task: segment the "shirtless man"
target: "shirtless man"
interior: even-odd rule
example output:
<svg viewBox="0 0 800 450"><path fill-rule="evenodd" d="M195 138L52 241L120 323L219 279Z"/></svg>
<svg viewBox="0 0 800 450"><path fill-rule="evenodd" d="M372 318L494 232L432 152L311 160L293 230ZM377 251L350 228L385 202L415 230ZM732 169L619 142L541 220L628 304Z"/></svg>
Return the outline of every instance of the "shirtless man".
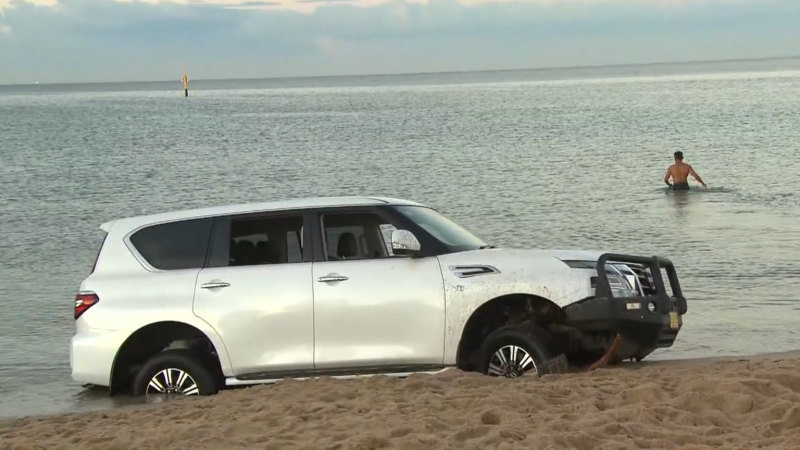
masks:
<svg viewBox="0 0 800 450"><path fill-rule="evenodd" d="M707 186L700 177L689 164L683 163L683 153L677 150L674 154L675 164L669 167L663 181L674 190L689 190L688 177L691 174L705 189ZM669 181L671 176L673 180L673 185Z"/></svg>

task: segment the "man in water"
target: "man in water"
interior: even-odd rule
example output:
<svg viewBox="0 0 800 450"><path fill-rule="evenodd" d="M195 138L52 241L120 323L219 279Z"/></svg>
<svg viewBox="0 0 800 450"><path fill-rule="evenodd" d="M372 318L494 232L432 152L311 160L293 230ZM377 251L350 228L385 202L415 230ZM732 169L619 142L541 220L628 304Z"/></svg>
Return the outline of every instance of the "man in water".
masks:
<svg viewBox="0 0 800 450"><path fill-rule="evenodd" d="M683 163L683 153L680 151L675 151L674 156L675 164L669 167L663 181L674 190L689 190L688 177L691 174L705 189L707 186L700 177L689 164ZM673 180L673 185L669 181L671 176Z"/></svg>

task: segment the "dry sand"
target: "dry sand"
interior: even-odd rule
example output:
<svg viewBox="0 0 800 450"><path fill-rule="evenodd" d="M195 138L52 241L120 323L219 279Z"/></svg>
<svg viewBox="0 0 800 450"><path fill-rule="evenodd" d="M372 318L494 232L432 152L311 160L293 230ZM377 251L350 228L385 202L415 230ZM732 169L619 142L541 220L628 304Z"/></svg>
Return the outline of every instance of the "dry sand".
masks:
<svg viewBox="0 0 800 450"><path fill-rule="evenodd" d="M184 399L169 403L126 406L102 412L25 418L0 424L0 448L149 448L376 449L380 448L421 449L523 448L538 449L718 448L733 449L770 448L800 448L800 357L795 355L714 361L639 363L601 369L588 373L549 375L542 378L499 379L451 370L435 376L416 375L406 379L379 377L351 380L286 381L276 385L239 389L204 398Z"/></svg>

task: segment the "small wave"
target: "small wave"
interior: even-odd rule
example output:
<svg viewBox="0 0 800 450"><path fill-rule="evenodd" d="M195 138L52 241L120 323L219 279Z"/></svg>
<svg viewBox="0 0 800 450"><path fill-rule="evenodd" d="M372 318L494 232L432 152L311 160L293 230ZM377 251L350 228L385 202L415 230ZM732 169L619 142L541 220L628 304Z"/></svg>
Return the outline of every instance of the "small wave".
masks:
<svg viewBox="0 0 800 450"><path fill-rule="evenodd" d="M671 187L666 186L653 190L656 192L660 192L670 194L672 193L685 195L686 194L728 194L737 193L738 191L734 189L730 188L722 187L711 187L705 188L698 186L691 185L689 191L673 191Z"/></svg>

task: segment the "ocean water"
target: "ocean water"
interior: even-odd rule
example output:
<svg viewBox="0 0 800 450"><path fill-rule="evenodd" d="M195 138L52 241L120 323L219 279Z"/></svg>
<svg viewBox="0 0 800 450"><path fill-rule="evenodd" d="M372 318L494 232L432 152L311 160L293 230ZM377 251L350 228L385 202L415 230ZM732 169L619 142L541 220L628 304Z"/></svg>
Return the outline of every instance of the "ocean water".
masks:
<svg viewBox="0 0 800 450"><path fill-rule="evenodd" d="M800 59L527 71L269 80L190 81L190 97L184 98L179 82L0 87L0 300L0 416L17 416L110 407L126 401L83 389L70 378L68 345L74 329L72 307L75 291L90 269L102 236L98 224L119 217L219 204L326 195L381 195L408 198L432 205L495 245L508 247L579 248L664 256L674 260L690 308L675 346L652 354L653 359L740 355L800 349L800 196ZM674 195L661 182L675 150L681 150L710 187Z"/></svg>

